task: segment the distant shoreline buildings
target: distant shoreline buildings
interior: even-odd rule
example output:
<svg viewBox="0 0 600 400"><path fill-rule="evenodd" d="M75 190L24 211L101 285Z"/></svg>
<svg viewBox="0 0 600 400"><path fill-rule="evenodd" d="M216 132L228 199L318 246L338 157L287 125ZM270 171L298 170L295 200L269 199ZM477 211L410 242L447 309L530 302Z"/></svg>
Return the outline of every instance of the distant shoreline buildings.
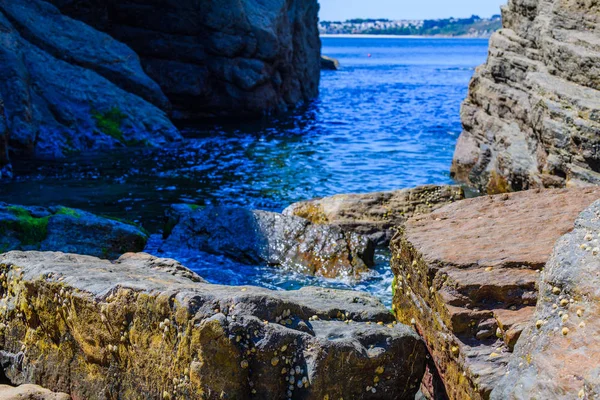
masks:
<svg viewBox="0 0 600 400"><path fill-rule="evenodd" d="M374 34L374 35L427 36L472 37L489 37L493 33L502 27L502 20L500 15L495 15L490 18L484 18L474 15L468 18L453 18L433 20L400 20L378 19L353 19L342 22L336 21L321 21L319 24L319 30L321 34Z"/></svg>

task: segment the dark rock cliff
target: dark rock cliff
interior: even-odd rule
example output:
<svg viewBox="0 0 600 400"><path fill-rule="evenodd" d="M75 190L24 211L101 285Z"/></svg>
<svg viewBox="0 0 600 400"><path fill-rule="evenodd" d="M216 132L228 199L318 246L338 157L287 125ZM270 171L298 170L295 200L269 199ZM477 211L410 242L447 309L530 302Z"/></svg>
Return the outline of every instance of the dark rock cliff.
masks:
<svg viewBox="0 0 600 400"><path fill-rule="evenodd" d="M318 4L316 0L177 0L152 1L148 0L51 0L65 13L108 33L113 37L127 44L139 54L146 73L158 83L174 105L174 118L200 118L208 116L255 116L267 112L284 110L317 96L320 73L320 41L318 33Z"/></svg>
<svg viewBox="0 0 600 400"><path fill-rule="evenodd" d="M568 0L511 0L503 11L503 29L491 38L488 62L478 69L471 83L469 94L461 112L464 129L457 146L452 171L457 179L471 184L488 193L512 191L540 187L560 187L600 183L600 4L596 1Z"/></svg>

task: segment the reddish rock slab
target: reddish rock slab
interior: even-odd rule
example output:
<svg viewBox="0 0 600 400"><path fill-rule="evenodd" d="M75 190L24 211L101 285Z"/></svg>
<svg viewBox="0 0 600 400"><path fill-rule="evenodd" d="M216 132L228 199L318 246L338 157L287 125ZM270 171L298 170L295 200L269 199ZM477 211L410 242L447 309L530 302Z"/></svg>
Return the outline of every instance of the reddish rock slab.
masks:
<svg viewBox="0 0 600 400"><path fill-rule="evenodd" d="M504 377L492 392L492 400L521 399L589 399L600 399L600 202L596 202L579 217L574 230L560 239L541 276L539 298L535 313L529 321L516 347L514 355L504 372Z"/></svg>
<svg viewBox="0 0 600 400"><path fill-rule="evenodd" d="M537 298L537 282L557 240L573 229L575 220L582 211L600 197L600 188L539 190L470 199L448 205L430 214L411 218L391 243L393 255L392 266L395 275L393 308L399 321L413 323L424 337L451 399L487 399L504 372L518 338L533 314Z"/></svg>

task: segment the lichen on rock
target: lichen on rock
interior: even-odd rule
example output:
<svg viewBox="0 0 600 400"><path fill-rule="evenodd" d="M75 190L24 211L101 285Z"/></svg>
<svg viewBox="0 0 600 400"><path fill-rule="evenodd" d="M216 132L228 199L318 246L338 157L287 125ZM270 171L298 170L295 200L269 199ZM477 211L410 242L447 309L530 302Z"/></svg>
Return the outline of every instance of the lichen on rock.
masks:
<svg viewBox="0 0 600 400"><path fill-rule="evenodd" d="M0 364L12 384L34 383L87 400L138 397L141 392L148 399L181 398L300 398L319 400L326 398L414 399L425 367L425 348L421 339L411 328L394 322L393 317L378 300L357 292L310 288L287 292L274 292L259 288L210 285L175 261L138 254L127 254L114 263L86 256L59 253L11 252L0 256Z"/></svg>

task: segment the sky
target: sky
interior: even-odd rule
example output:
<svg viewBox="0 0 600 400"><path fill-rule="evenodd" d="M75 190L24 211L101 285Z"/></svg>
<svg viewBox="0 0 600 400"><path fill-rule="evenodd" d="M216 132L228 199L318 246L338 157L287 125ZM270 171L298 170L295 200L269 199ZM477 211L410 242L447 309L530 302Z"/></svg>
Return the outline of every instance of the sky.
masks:
<svg viewBox="0 0 600 400"><path fill-rule="evenodd" d="M506 4L508 0L391 0L319 0L321 7L320 20L343 20L357 18L417 19L433 19L455 17L467 17L474 14L483 17L487 17L499 13L501 5Z"/></svg>

